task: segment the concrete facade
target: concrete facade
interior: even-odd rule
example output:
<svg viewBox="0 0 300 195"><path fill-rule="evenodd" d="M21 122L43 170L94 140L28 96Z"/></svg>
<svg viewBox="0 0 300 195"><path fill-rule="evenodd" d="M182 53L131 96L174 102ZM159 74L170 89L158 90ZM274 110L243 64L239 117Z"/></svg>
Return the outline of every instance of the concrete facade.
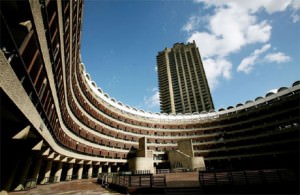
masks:
<svg viewBox="0 0 300 195"><path fill-rule="evenodd" d="M190 139L186 139L188 140L181 140L177 142L178 146L178 150L179 150L187 155L191 156L189 157L194 157L194 151L192 143L192 140Z"/></svg>
<svg viewBox="0 0 300 195"><path fill-rule="evenodd" d="M258 168L287 168L298 169L299 159L299 106L300 82L296 81L292 86L279 88L276 94L269 93L252 101L211 112L188 114L167 114L151 113L124 105L103 92L90 77L80 59L80 48L83 5L83 0L57 1L1 1L1 34L0 62L1 128L1 192L27 189L39 185L95 177L99 173L125 171L129 169L131 151L139 151L136 160L132 163L133 170L148 170L177 168L176 161L168 158L168 151L180 151L181 140L190 140L191 145L181 149L185 153L176 153L186 160L183 154L192 158L186 163L183 159L181 164L192 169L204 166L209 169L237 168L241 169ZM139 150L139 138L143 147Z"/></svg>
<svg viewBox="0 0 300 195"><path fill-rule="evenodd" d="M153 152L147 150L147 139L144 137L143 137L139 139L139 148L136 153L136 157L129 159L128 160L129 170L133 172L137 172L148 171L151 173L155 173L154 163L153 158Z"/></svg>
<svg viewBox="0 0 300 195"><path fill-rule="evenodd" d="M192 140L182 140L178 142L178 150L168 151L168 158L170 163L171 169L176 169L181 168L179 169L196 170L204 170L206 169L205 166L204 158L202 157L195 157L192 143Z"/></svg>
<svg viewBox="0 0 300 195"><path fill-rule="evenodd" d="M153 158L141 157L134 157L136 158L128 159L129 170L133 172L134 173L141 173L147 171L149 171L149 173L155 173L155 167L153 165Z"/></svg>

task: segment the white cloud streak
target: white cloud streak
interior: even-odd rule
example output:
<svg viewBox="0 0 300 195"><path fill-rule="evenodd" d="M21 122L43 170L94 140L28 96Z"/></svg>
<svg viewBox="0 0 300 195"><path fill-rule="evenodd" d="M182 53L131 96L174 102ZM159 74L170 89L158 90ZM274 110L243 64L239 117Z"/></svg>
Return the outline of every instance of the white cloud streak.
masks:
<svg viewBox="0 0 300 195"><path fill-rule="evenodd" d="M159 107L160 105L160 98L158 88L153 88L152 91L154 94L150 97L144 97L144 104L147 106L145 107L152 108Z"/></svg>
<svg viewBox="0 0 300 195"><path fill-rule="evenodd" d="M297 23L296 22L300 21L300 16L297 14L293 14L291 15L293 23Z"/></svg>
<svg viewBox="0 0 300 195"><path fill-rule="evenodd" d="M267 44L262 47L262 48L254 50L255 51L248 56L243 59L237 68L238 73L239 72L243 72L247 74L249 74L252 70L254 66L254 65L261 54L265 52L269 49L270 49L271 45L269 44Z"/></svg>
<svg viewBox="0 0 300 195"><path fill-rule="evenodd" d="M200 24L200 20L201 20L199 16L191 16L188 21L182 28L183 31L185 31L189 32L194 30L194 29L198 28L199 24Z"/></svg>
<svg viewBox="0 0 300 195"><path fill-rule="evenodd" d="M265 60L268 62L282 63L289 62L291 59L292 58L288 56L281 52L276 52L278 53L272 53L265 56Z"/></svg>

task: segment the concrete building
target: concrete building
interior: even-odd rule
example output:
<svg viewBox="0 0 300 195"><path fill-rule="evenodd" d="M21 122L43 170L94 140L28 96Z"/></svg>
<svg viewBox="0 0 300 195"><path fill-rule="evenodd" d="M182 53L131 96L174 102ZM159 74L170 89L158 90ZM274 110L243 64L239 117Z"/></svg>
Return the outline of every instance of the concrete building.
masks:
<svg viewBox="0 0 300 195"><path fill-rule="evenodd" d="M33 186L48 183L95 177L98 173L107 172L128 171L128 162L133 151L137 151L136 156L154 159L147 166L152 166L151 170L166 168L197 168L201 163L207 169L257 169L282 168L294 170L295 173L299 173L299 140L300 80L287 87L278 88L277 93L269 93L265 96L216 111L188 114L164 114L147 112L130 107L112 98L101 90L85 71L85 67L80 58L80 44L83 8L83 0L59 1L38 1L34 0L22 1L1 1L0 12L1 35L0 44L0 91L1 103L0 122L1 170L0 191L4 192L29 188ZM168 158L168 151L176 151L181 154L186 153L185 157L174 160ZM149 169L139 163L140 158L136 158L131 169ZM140 139L145 137L143 151L138 151ZM183 140L191 140L189 146L180 147Z"/></svg>
<svg viewBox="0 0 300 195"><path fill-rule="evenodd" d="M196 112L209 111L214 109L213 102L199 51L194 42L189 44L178 43L174 44L173 48L166 48L165 50L158 53L157 58L158 75L161 110L162 113L192 113Z"/></svg>

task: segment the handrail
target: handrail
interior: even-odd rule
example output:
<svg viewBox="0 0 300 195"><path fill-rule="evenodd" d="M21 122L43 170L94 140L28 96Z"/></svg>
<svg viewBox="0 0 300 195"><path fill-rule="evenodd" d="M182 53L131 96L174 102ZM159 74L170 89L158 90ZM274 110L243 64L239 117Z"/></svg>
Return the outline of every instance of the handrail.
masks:
<svg viewBox="0 0 300 195"><path fill-rule="evenodd" d="M220 170L216 171L212 170L204 171L199 171L199 182L202 187L214 185L234 185L232 186L241 185L264 184L273 184L277 183L279 184L293 182L297 180L297 175L296 177L295 171L288 169L267 169L263 170Z"/></svg>
<svg viewBox="0 0 300 195"><path fill-rule="evenodd" d="M149 188L156 187L165 187L166 185L166 176L164 175L143 174L125 174L107 173L103 173L98 175L98 183L107 188L108 186L112 184L121 186L126 187L151 187Z"/></svg>

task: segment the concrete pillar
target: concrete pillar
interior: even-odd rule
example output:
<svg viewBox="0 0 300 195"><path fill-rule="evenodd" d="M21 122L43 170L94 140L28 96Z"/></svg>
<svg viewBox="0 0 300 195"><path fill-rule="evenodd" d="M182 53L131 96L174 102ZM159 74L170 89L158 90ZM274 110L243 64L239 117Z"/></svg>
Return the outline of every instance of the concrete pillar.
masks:
<svg viewBox="0 0 300 195"><path fill-rule="evenodd" d="M91 165L93 164L89 165L88 174L88 178L92 178L93 169L93 165Z"/></svg>
<svg viewBox="0 0 300 195"><path fill-rule="evenodd" d="M60 182L62 170L62 164L64 164L60 161L58 161L58 164L57 169L55 173L55 182Z"/></svg>
<svg viewBox="0 0 300 195"><path fill-rule="evenodd" d="M47 183L49 179L51 172L52 164L52 160L49 160L47 163L43 179L40 183L43 184Z"/></svg>
<svg viewBox="0 0 300 195"><path fill-rule="evenodd" d="M77 179L82 179L83 168L83 164L79 164L78 175L77 173L78 177Z"/></svg>
<svg viewBox="0 0 300 195"><path fill-rule="evenodd" d="M108 171L106 172L111 173L111 165L108 165Z"/></svg>
<svg viewBox="0 0 300 195"><path fill-rule="evenodd" d="M17 172L18 167L20 163L20 159L16 159L16 163L13 169L12 169L9 177L2 187L3 187L3 189L5 190L1 191L0 195L3 191L3 193L6 192L10 191L10 189L12 185L14 179Z"/></svg>
<svg viewBox="0 0 300 195"><path fill-rule="evenodd" d="M66 181L71 181L72 180L73 170L73 163L70 163L69 166L67 173Z"/></svg>
<svg viewBox="0 0 300 195"><path fill-rule="evenodd" d="M98 170L98 176L100 172L101 174L102 172L102 166L100 164Z"/></svg>
<svg viewBox="0 0 300 195"><path fill-rule="evenodd" d="M41 166L42 162L42 158L37 158L37 160L36 160L34 168L32 173L31 178L35 180L26 183L26 187L35 186L36 186L37 180L38 179Z"/></svg>
<svg viewBox="0 0 300 195"><path fill-rule="evenodd" d="M20 164L20 167L23 169L20 171L19 178L17 178L17 187L13 190L15 191L24 190L25 186L24 187L27 176L31 165L32 159L32 158L30 154L25 161L25 162Z"/></svg>

